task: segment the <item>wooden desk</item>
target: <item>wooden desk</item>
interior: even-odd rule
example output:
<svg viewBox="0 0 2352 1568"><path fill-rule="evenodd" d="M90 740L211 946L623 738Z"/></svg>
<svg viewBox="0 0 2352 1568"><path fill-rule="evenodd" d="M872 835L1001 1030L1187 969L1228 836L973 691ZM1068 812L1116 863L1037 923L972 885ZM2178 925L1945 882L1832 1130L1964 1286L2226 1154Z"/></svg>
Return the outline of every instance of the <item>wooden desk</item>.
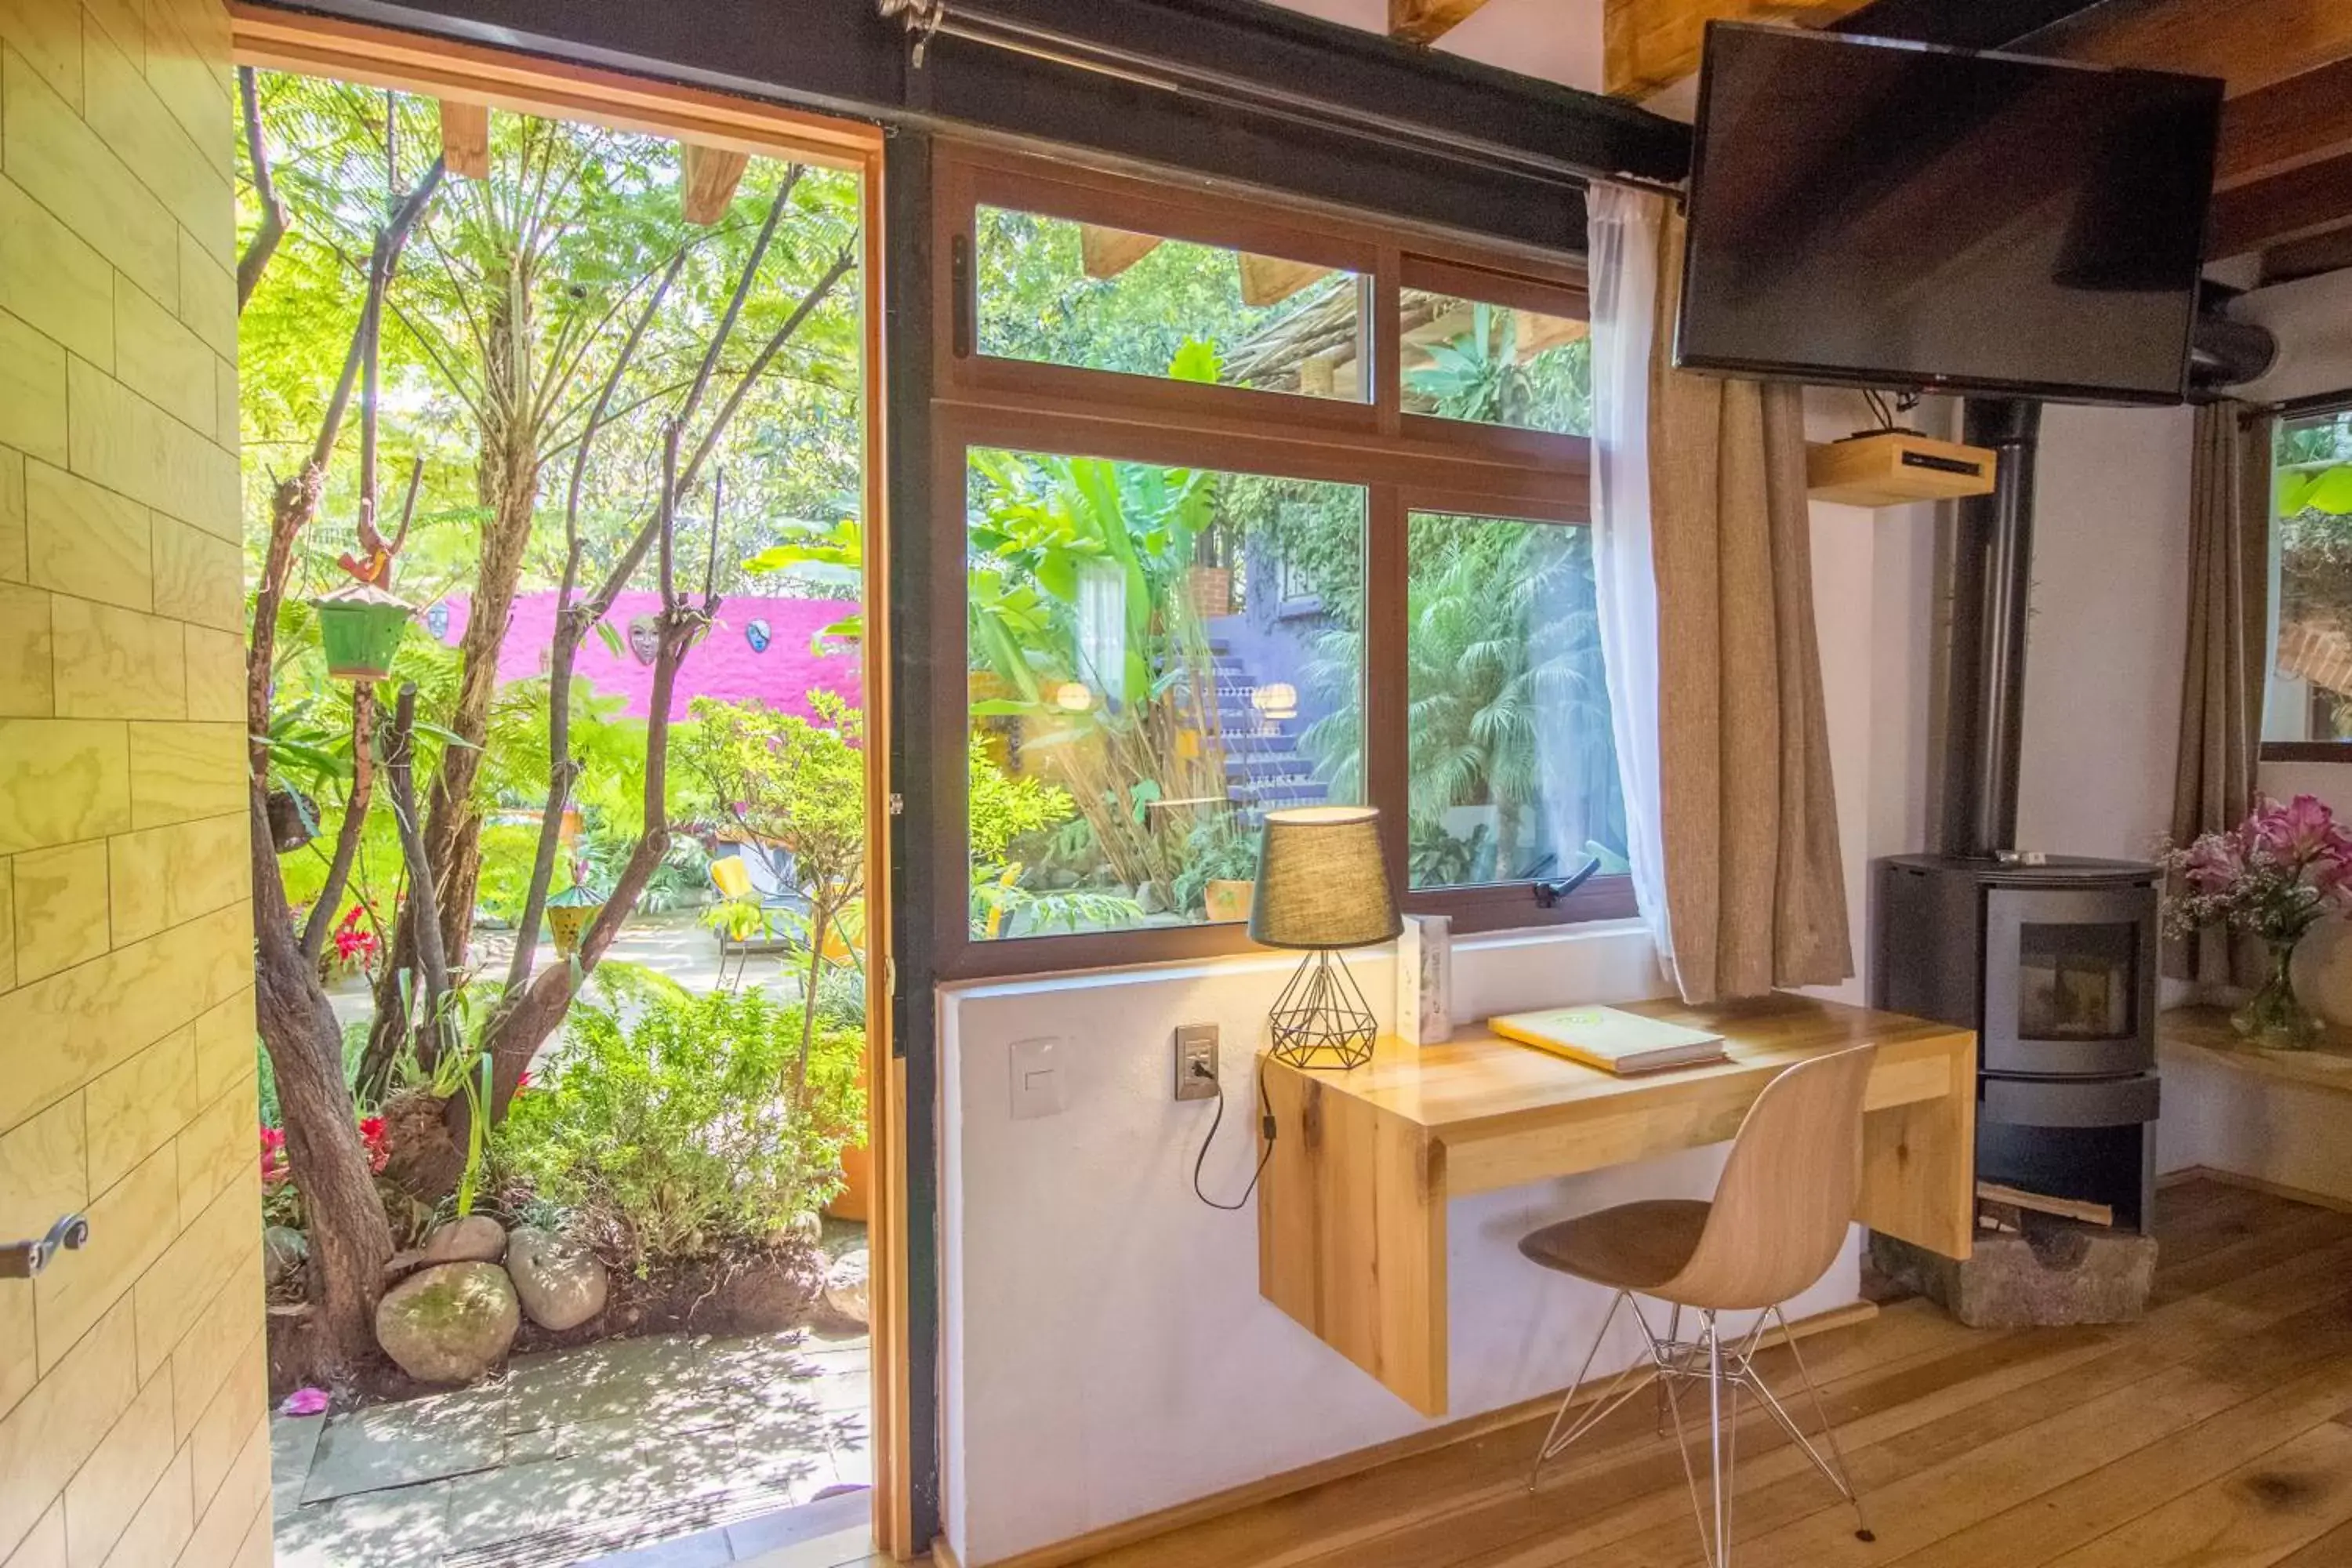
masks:
<svg viewBox="0 0 2352 1568"><path fill-rule="evenodd" d="M1973 1240L1974 1035L1911 1017L1786 995L1715 1007L1647 1002L1627 1009L1723 1034L1731 1062L1622 1079L1472 1029L1445 1045L1418 1047L1383 1037L1370 1064L1345 1072L1306 1071L1266 1059L1261 1064L1278 1132L1259 1191L1261 1293L1425 1415L1447 1412L1447 1200L1604 1167L1728 1140L1764 1086L1783 1067L1853 1044L1881 1047L1868 1090L1864 1183L1856 1220L1951 1257L1966 1258Z"/></svg>

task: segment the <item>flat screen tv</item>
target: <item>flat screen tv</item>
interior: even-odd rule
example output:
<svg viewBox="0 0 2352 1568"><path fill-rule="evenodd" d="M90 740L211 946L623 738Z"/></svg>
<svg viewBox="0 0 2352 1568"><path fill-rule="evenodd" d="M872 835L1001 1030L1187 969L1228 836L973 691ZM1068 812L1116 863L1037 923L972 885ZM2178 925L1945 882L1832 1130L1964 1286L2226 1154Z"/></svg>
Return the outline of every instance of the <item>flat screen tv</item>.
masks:
<svg viewBox="0 0 2352 1568"><path fill-rule="evenodd" d="M2177 403L2184 395L2223 84L2217 79L1980 54L1720 22L1709 26L1701 82L1675 363L1687 368L1810 383L2115 402Z"/></svg>

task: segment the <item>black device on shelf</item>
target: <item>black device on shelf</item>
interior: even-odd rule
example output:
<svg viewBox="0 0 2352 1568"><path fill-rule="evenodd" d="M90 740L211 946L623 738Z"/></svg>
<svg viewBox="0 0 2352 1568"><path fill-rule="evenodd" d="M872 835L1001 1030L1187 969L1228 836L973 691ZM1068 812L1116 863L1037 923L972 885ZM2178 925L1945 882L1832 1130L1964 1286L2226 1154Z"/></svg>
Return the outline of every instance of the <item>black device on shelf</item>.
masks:
<svg viewBox="0 0 2352 1568"><path fill-rule="evenodd" d="M1686 368L1796 381L2106 402L2179 403L2185 393L2222 90L2221 80L1718 22L1709 26L1702 74L1675 363Z"/></svg>

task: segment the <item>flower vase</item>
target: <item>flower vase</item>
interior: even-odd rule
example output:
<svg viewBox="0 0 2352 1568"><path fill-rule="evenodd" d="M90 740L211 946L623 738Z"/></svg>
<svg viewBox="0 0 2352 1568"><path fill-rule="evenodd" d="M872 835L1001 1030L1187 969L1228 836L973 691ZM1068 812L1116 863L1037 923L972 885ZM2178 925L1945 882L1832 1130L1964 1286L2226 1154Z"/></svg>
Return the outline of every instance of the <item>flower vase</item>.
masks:
<svg viewBox="0 0 2352 1568"><path fill-rule="evenodd" d="M2267 1049L2294 1050L2308 1049L2317 1043L2323 1031L2322 1022L2303 1005L2294 989L2290 963L2297 942L2274 941L2266 944L2268 975L2263 984L2231 1017L2235 1031L2251 1044Z"/></svg>

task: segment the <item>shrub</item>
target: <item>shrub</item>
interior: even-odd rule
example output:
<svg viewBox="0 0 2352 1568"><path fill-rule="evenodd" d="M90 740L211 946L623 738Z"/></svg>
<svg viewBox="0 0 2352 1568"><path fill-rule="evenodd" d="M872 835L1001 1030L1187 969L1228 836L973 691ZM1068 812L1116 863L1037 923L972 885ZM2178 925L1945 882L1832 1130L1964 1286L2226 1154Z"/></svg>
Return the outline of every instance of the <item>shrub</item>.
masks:
<svg viewBox="0 0 2352 1568"><path fill-rule="evenodd" d="M858 1068L863 1032L819 1022L811 1054L807 1115L796 1118L790 1110L789 1085L803 1027L800 1006L778 1004L759 987L695 995L641 972L607 973L600 967L593 997L574 1005L559 1054L513 1105L498 1134L495 1153L504 1177L527 1184L539 1198L610 1224L635 1269L763 1244L798 1214L814 1209L838 1191L840 1151L862 1137L866 1098Z"/></svg>

